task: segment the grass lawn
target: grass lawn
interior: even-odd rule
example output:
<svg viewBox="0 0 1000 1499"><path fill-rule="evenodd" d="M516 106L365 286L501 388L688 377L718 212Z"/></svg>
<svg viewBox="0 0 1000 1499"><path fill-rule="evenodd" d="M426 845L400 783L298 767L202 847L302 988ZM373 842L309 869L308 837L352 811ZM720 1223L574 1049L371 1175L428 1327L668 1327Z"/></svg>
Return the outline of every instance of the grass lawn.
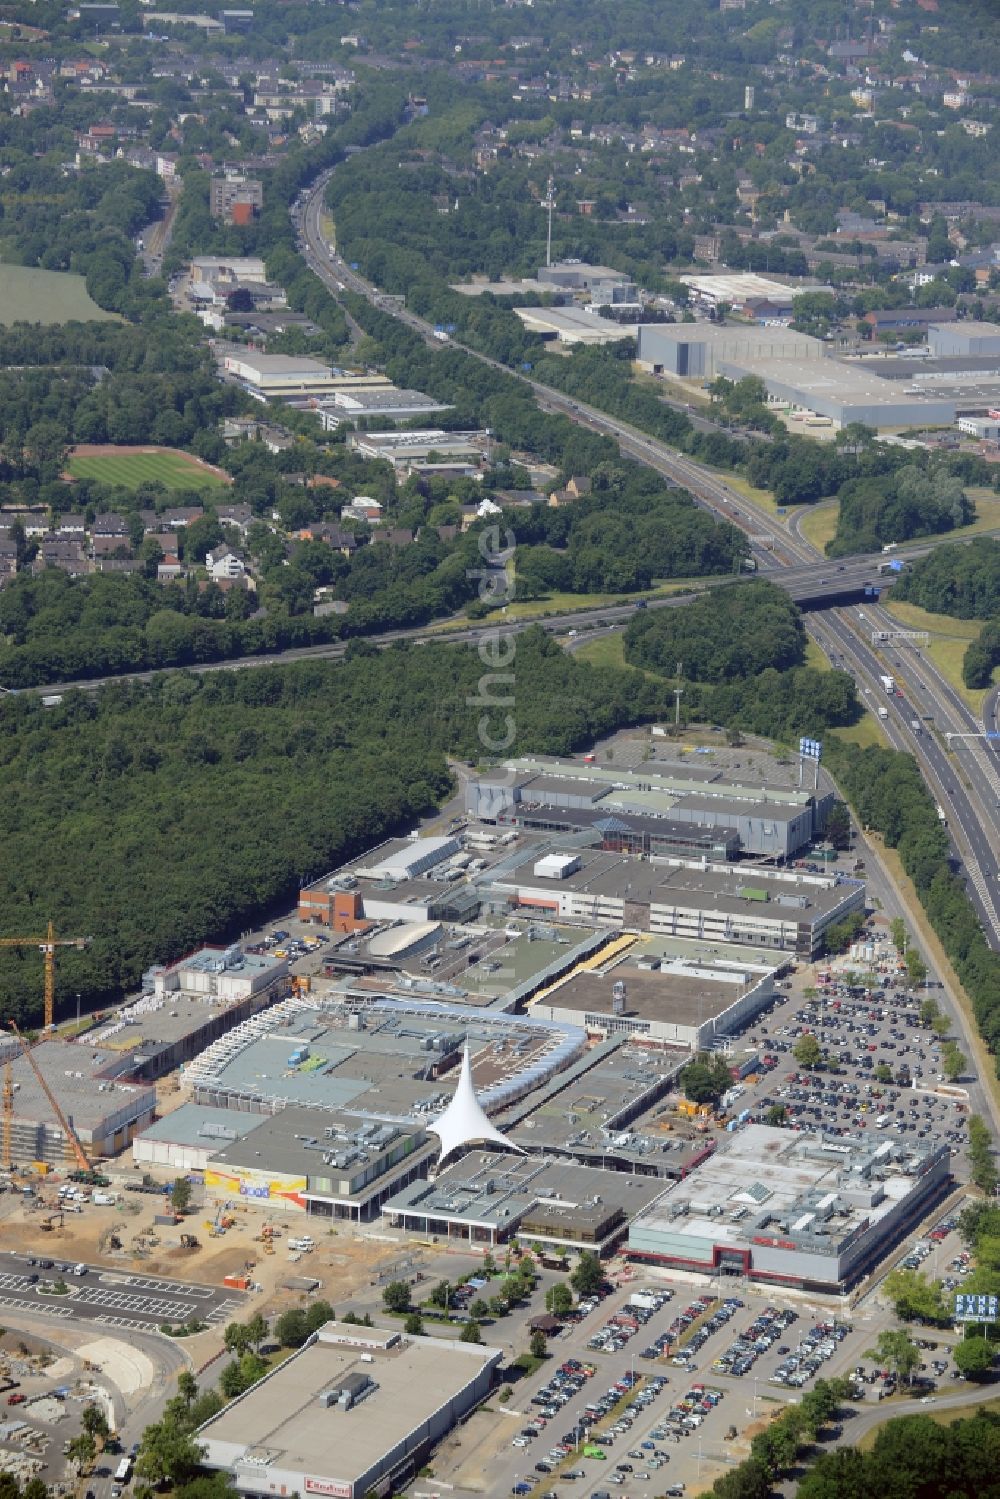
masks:
<svg viewBox="0 0 1000 1499"><path fill-rule="evenodd" d="M223 487L227 481L194 457L178 450L169 449L125 450L120 453L96 454L72 454L68 462L68 471L73 478L89 478L108 484L134 489L147 482L160 482L167 490L200 489Z"/></svg>
<svg viewBox="0 0 1000 1499"><path fill-rule="evenodd" d="M861 748L876 746L884 748L888 746L888 742L878 721L872 714L866 712L856 724L834 728L829 731L832 735Z"/></svg>
<svg viewBox="0 0 1000 1499"><path fill-rule="evenodd" d="M543 598L531 600L514 600L503 609L492 610L480 623L491 624L563 614L582 609L595 609L614 604L626 604L641 598L655 598L702 588L710 581L703 578L664 581L646 592L631 595L615 594L584 594L568 592L553 592ZM513 585L516 595L516 578Z"/></svg>
<svg viewBox="0 0 1000 1499"><path fill-rule="evenodd" d="M947 533L938 538L942 542L957 540L985 532L1000 530L1000 496L988 488L970 487L966 492L976 503L977 519L971 524ZM839 515L839 501L828 500L809 507L800 524L801 535L822 553L835 534ZM913 538L913 544L917 544L926 538Z"/></svg>
<svg viewBox="0 0 1000 1499"><path fill-rule="evenodd" d="M771 491L757 488L742 476L726 470L713 470L729 487L739 493L757 508L777 518L777 503Z"/></svg>
<svg viewBox="0 0 1000 1499"><path fill-rule="evenodd" d="M90 298L83 276L17 265L0 264L0 324L8 326L20 321L47 324L55 324L69 321L120 320L117 315L103 310Z"/></svg>
<svg viewBox="0 0 1000 1499"><path fill-rule="evenodd" d="M862 748L872 746L887 747L888 742L876 717L866 711L856 724L834 728L828 731L833 735L849 743L855 744ZM814 640L808 639L806 650L806 665L820 671L832 670L830 663L820 647Z"/></svg>
<svg viewBox="0 0 1000 1499"><path fill-rule="evenodd" d="M927 611L918 606L901 600L896 602L891 595L884 606L905 630L927 630L931 636L927 653L943 676L960 694L977 716L981 710L986 691L965 688L962 678L962 665L967 644L979 635L982 625L981 621L963 620Z"/></svg>
<svg viewBox="0 0 1000 1499"><path fill-rule="evenodd" d="M983 1407L994 1410L1000 1397L1000 1393L991 1393L988 1386L980 1398L971 1400L965 1404L948 1408L938 1409L932 1404L921 1409L918 1413L939 1425L948 1426L958 1421L971 1418ZM884 1423L873 1428L862 1436L857 1444L859 1451L866 1452L871 1450L878 1434L883 1428ZM890 1402L886 1407L886 1420L892 1419L892 1406Z"/></svg>
<svg viewBox="0 0 1000 1499"><path fill-rule="evenodd" d="M613 634L601 636L578 645L572 654L575 658L596 666L611 668L626 672L634 672L644 675L662 684L665 679L657 673L633 666L624 659L624 632L617 631Z"/></svg>
<svg viewBox="0 0 1000 1499"><path fill-rule="evenodd" d="M1000 529L1000 496L991 489L971 486L966 491L969 497L975 502L977 514L976 520L972 524L947 533L941 540L950 540L993 530Z"/></svg>
<svg viewBox="0 0 1000 1499"><path fill-rule="evenodd" d="M836 530L839 513L839 502L835 500L821 502L807 508L807 512L800 523L799 529L803 537L807 540L822 554L825 550L826 545L833 537Z"/></svg>
<svg viewBox="0 0 1000 1499"><path fill-rule="evenodd" d="M576 648L573 654L577 659L598 666L615 668L621 670L627 669L624 657L624 640L621 631L585 642Z"/></svg>

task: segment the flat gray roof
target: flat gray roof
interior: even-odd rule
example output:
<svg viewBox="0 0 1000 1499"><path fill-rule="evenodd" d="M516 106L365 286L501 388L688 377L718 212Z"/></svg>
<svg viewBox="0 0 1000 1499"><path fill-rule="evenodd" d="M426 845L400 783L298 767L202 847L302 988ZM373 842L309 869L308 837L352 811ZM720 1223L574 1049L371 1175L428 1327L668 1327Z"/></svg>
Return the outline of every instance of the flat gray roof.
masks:
<svg viewBox="0 0 1000 1499"><path fill-rule="evenodd" d="M553 1158L523 1157L475 1150L437 1176L435 1182L420 1181L409 1184L385 1203L385 1213L408 1212L475 1223L503 1224L529 1213L536 1203L552 1214L561 1209L577 1211L594 1206L598 1197L602 1218L619 1206L631 1216L647 1207L663 1190L663 1180L592 1167Z"/></svg>
<svg viewBox="0 0 1000 1499"><path fill-rule="evenodd" d="M920 403L921 395L903 395L895 384L886 381L874 370L867 366L841 363L833 359L817 360L761 359L755 361L753 372L766 381L773 381L798 390L805 396L811 395L852 404L863 402L875 407L900 404L902 398L908 403ZM730 362L737 365L741 362L737 359Z"/></svg>
<svg viewBox="0 0 1000 1499"><path fill-rule="evenodd" d="M118 1016L111 1025L98 1027L86 1037L89 1042L117 1054L126 1052L147 1051L181 1040L239 1004L242 1000L223 1001L215 996L189 994L181 991L169 991L160 1003L148 996ZM123 1018L126 1023L118 1028ZM248 970L239 970L249 976ZM249 955L248 968L253 956Z"/></svg>
<svg viewBox="0 0 1000 1499"><path fill-rule="evenodd" d="M188 1102L156 1121L142 1133L142 1140L153 1140L190 1147L221 1148L235 1136L242 1136L257 1128L264 1116L257 1114Z"/></svg>
<svg viewBox="0 0 1000 1499"><path fill-rule="evenodd" d="M806 875L781 876L778 872L760 868L690 867L669 861L647 863L609 851L578 849L581 868L561 879L536 875L527 862L497 881L500 888L530 887L555 891L570 890L638 902L670 906L704 906L740 914L753 910L774 920L781 919L791 922L810 920L839 906L848 892L844 887ZM742 893L747 890L766 890L771 898L762 901ZM798 906L799 897L806 903Z"/></svg>
<svg viewBox="0 0 1000 1499"><path fill-rule="evenodd" d="M389 1452L467 1388L487 1366L500 1358L500 1349L423 1337L401 1338L398 1331L353 1327L342 1330L321 1328L317 1340L299 1351L198 1430L199 1439L209 1444L209 1460L214 1466L232 1450L231 1463L246 1456L263 1470L268 1467L350 1483L358 1481L384 1460ZM322 1391L340 1387L351 1376L367 1376L377 1387L370 1396L349 1410L321 1406L318 1397ZM395 1337L395 1346L383 1346Z"/></svg>
<svg viewBox="0 0 1000 1499"><path fill-rule="evenodd" d="M79 1131L99 1133L102 1123L124 1110L140 1110L140 1105L151 1106L156 1097L152 1085L114 1082L103 1078L105 1069L113 1070L117 1059L113 1052L59 1039L44 1039L33 1048L33 1059L64 1112ZM56 1130L60 1128L51 1106L25 1057L21 1054L13 1061L12 1076L15 1087L15 1116L21 1120L42 1123Z"/></svg>
<svg viewBox="0 0 1000 1499"><path fill-rule="evenodd" d="M731 817L733 826L738 828L740 819L751 819L756 822L792 823L809 814L809 808L802 805L790 805L786 803L768 802L754 803L720 795L691 793L677 798L674 807L697 812L710 812Z"/></svg>
<svg viewBox="0 0 1000 1499"><path fill-rule="evenodd" d="M937 321L929 326L935 329L962 336L1000 338L1000 324L989 322L984 320L970 319L968 320Z"/></svg>
<svg viewBox="0 0 1000 1499"><path fill-rule="evenodd" d="M213 1157L212 1165L263 1168L296 1176L329 1178L336 1182L348 1180L357 1175L366 1156L366 1168L380 1175L380 1163L398 1143L401 1135L422 1136L419 1127L381 1126L322 1110L290 1106L271 1116L256 1116L253 1128L231 1143L220 1142L220 1149ZM353 1151L353 1160L342 1166L323 1158L328 1155L345 1156Z"/></svg>
<svg viewBox="0 0 1000 1499"><path fill-rule="evenodd" d="M645 970L622 964L605 974L581 970L554 989L547 992L542 1003L558 1009L608 1015L612 1014L612 989L617 980L626 984L625 1016L692 1026L697 1026L722 1014L746 992L747 983L739 981L721 982L694 975L660 970Z"/></svg>

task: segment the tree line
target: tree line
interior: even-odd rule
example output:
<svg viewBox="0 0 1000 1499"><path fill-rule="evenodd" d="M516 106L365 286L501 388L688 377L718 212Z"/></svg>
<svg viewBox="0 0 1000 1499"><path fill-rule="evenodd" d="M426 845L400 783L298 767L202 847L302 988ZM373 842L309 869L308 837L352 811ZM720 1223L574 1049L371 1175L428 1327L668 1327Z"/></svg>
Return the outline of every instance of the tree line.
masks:
<svg viewBox="0 0 1000 1499"><path fill-rule="evenodd" d="M863 749L832 739L827 746L827 761L861 822L881 832L888 846L897 849L905 871L913 881L926 914L971 1001L979 1031L1000 1067L1000 954L990 948L963 881L951 866L947 836L936 817L934 803L912 756L876 747Z"/></svg>

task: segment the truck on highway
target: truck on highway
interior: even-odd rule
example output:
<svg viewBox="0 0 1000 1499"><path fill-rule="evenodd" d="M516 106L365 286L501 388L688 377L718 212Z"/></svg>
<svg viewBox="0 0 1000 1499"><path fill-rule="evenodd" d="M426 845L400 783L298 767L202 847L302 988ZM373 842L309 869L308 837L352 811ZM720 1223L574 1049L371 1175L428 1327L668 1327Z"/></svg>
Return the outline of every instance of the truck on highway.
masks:
<svg viewBox="0 0 1000 1499"><path fill-rule="evenodd" d="M947 821L946 815L944 810L940 804L936 804L936 809L937 817L940 824L946 825Z"/></svg>
<svg viewBox="0 0 1000 1499"><path fill-rule="evenodd" d="M878 717L883 720L889 719L889 709L884 705L878 707Z"/></svg>
<svg viewBox="0 0 1000 1499"><path fill-rule="evenodd" d="M883 690L888 694L893 694L895 691L895 681L893 676L882 674L879 679Z"/></svg>

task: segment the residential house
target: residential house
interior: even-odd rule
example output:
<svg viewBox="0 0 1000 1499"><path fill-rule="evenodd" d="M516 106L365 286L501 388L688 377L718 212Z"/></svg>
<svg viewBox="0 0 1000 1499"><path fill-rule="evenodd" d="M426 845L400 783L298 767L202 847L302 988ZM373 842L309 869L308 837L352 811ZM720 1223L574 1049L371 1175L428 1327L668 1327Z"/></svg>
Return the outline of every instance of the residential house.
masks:
<svg viewBox="0 0 1000 1499"><path fill-rule="evenodd" d="M350 560L362 544L353 533L334 524L323 522L311 523L297 533L299 539L324 542Z"/></svg>
<svg viewBox="0 0 1000 1499"><path fill-rule="evenodd" d="M217 518L222 525L233 527L245 538L254 520L253 513L249 505L243 503L230 505L221 505L216 507Z"/></svg>
<svg viewBox="0 0 1000 1499"><path fill-rule="evenodd" d="M349 505L344 507L341 511L341 518L345 520L354 520L372 524L377 523L382 519L383 507L381 503L372 497L361 495L354 498Z"/></svg>
<svg viewBox="0 0 1000 1499"><path fill-rule="evenodd" d="M202 518L205 512L202 506L170 507L159 517L160 523L163 527L172 530L187 526Z"/></svg>
<svg viewBox="0 0 1000 1499"><path fill-rule="evenodd" d="M243 558L231 548L223 544L215 548L205 556L205 565L211 580L215 582L231 581L244 577L246 573L246 564Z"/></svg>
<svg viewBox="0 0 1000 1499"><path fill-rule="evenodd" d="M128 544L130 535L129 526L122 515L112 512L96 514L91 530L91 535L95 539L115 538Z"/></svg>
<svg viewBox="0 0 1000 1499"><path fill-rule="evenodd" d="M412 530L407 528L380 528L373 531L371 538L372 544L381 542L396 548L410 546L414 540L414 534Z"/></svg>
<svg viewBox="0 0 1000 1499"><path fill-rule="evenodd" d="M65 539L76 539L82 541L86 533L86 526L85 517L81 514L74 513L62 516L53 529L56 536Z"/></svg>
<svg viewBox="0 0 1000 1499"><path fill-rule="evenodd" d="M32 564L32 573L37 575L49 567L61 570L72 576L81 576L92 572L92 565L85 555L82 546L78 542L53 538L44 538L41 543L39 550Z"/></svg>
<svg viewBox="0 0 1000 1499"><path fill-rule="evenodd" d="M128 533L124 535L92 535L90 548L93 559L109 558L117 556L132 556L132 550Z"/></svg>
<svg viewBox="0 0 1000 1499"><path fill-rule="evenodd" d="M0 538L0 587L14 577L17 571L17 546L12 540Z"/></svg>

